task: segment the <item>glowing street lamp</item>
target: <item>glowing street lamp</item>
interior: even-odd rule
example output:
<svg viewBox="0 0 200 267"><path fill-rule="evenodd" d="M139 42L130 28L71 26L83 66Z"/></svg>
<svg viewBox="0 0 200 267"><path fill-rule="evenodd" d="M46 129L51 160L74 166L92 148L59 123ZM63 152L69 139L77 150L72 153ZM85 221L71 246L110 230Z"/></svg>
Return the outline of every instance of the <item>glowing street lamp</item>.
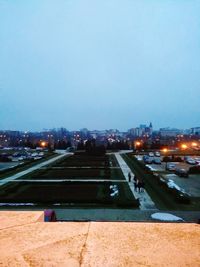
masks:
<svg viewBox="0 0 200 267"><path fill-rule="evenodd" d="M168 151L167 147L166 149L165 147L163 150L164 153L167 153Z"/></svg>
<svg viewBox="0 0 200 267"><path fill-rule="evenodd" d="M166 155L168 151L168 149L167 148L163 148L162 150L165 156L166 156ZM167 160L165 163L165 170L167 170Z"/></svg>
<svg viewBox="0 0 200 267"><path fill-rule="evenodd" d="M134 144L135 150L137 150L137 151L141 148L141 144L143 144L139 141L135 141Z"/></svg>
<svg viewBox="0 0 200 267"><path fill-rule="evenodd" d="M40 145L42 146L40 147L44 147L42 148L46 147L47 143L44 141L42 141Z"/></svg>
<svg viewBox="0 0 200 267"><path fill-rule="evenodd" d="M134 144L136 144L136 146L140 146L141 144L142 143L138 141Z"/></svg>
<svg viewBox="0 0 200 267"><path fill-rule="evenodd" d="M192 147L196 147L197 145L197 143L196 142L192 142Z"/></svg>
<svg viewBox="0 0 200 267"><path fill-rule="evenodd" d="M182 144L181 147L183 149L187 149L189 147L185 144Z"/></svg>

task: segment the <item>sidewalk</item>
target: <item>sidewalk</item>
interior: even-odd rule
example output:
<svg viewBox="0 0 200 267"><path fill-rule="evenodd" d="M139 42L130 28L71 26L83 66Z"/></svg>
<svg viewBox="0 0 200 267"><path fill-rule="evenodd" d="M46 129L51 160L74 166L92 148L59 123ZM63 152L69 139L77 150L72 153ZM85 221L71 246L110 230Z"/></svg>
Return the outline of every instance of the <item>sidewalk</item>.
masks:
<svg viewBox="0 0 200 267"><path fill-rule="evenodd" d="M155 204L151 199L149 195L148 195L146 191L140 193L135 191L134 188L134 184L131 180L131 182L128 182L130 188L133 194L136 199L139 199L140 205L140 209L143 210L155 210L156 208ZM126 180L128 181L128 174L130 173L133 180L134 174L128 166L124 160L119 153L114 153L115 156L120 166Z"/></svg>
<svg viewBox="0 0 200 267"><path fill-rule="evenodd" d="M9 182L17 179L23 176L36 170L52 163L62 158L67 156L68 154L69 156L73 153L64 153L58 156L53 158L46 161L33 166L33 167L27 169L18 173L1 180L0 181L0 186L1 186Z"/></svg>

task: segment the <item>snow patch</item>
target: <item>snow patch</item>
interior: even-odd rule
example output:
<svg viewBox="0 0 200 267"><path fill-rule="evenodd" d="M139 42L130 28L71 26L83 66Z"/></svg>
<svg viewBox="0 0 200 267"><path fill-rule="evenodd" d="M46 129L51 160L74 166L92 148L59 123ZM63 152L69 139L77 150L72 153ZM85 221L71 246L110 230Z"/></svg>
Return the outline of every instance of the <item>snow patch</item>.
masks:
<svg viewBox="0 0 200 267"><path fill-rule="evenodd" d="M117 185L112 185L111 184L110 189L112 192L110 194L111 197L115 197L114 196L119 194L118 188Z"/></svg>
<svg viewBox="0 0 200 267"><path fill-rule="evenodd" d="M156 171L158 170L154 168L150 165L146 164L146 168L147 166L150 170L154 171Z"/></svg>
<svg viewBox="0 0 200 267"><path fill-rule="evenodd" d="M175 189L183 193L185 193L184 189L180 188L173 180L169 179L167 183L168 187L174 189Z"/></svg>
<svg viewBox="0 0 200 267"><path fill-rule="evenodd" d="M184 221L183 219L177 216L167 213L155 213L151 215L151 218L154 219L162 221Z"/></svg>
<svg viewBox="0 0 200 267"><path fill-rule="evenodd" d="M160 181L165 182L166 182L166 180L160 177Z"/></svg>

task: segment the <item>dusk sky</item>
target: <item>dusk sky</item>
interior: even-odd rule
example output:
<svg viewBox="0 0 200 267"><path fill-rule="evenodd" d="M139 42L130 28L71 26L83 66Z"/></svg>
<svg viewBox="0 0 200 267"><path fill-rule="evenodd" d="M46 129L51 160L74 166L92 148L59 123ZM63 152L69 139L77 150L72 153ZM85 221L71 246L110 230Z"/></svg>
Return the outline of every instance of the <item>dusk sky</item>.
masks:
<svg viewBox="0 0 200 267"><path fill-rule="evenodd" d="M156 129L167 126L179 128L188 128L200 125L200 0L195 0L71 0L47 1L43 0L0 0L0 129L21 130L39 130L62 126L70 130L80 129L86 127L91 130L117 128L121 130L126 130L141 124L147 124L151 121Z"/></svg>

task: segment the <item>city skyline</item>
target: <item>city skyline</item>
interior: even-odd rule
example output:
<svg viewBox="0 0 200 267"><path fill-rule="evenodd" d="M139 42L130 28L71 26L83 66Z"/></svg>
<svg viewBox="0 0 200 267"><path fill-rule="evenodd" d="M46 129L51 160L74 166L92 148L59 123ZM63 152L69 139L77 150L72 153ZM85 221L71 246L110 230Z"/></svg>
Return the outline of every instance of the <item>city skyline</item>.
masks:
<svg viewBox="0 0 200 267"><path fill-rule="evenodd" d="M200 95L200 81L199 77L200 69L200 19L199 14L200 2L195 0L189 1L121 1L117 0L105 1L59 1L59 4L54 1L29 1L21 0L16 3L12 1L0 1L0 129L39 131L45 128L49 129L64 126L70 130L83 128L94 129L113 129L126 130L138 125L142 122L148 122L152 121L155 129L169 126L173 128L186 129L200 125L200 107L199 103Z"/></svg>
<svg viewBox="0 0 200 267"><path fill-rule="evenodd" d="M127 132L134 129L148 129L152 123L151 121L150 123L143 124L145 123L141 123L138 125L131 125L133 126L127 129L121 130L118 128L110 128L112 127L102 129L96 128L90 128L86 127L74 129L71 129L67 127L63 126L48 128L44 128L37 130L25 129L27 130L21 129L1 129L0 127L0 131L15 131L28 133L29 132L43 132L54 131L54 130L58 131L63 129L69 131L69 132L73 132L90 131L88 132L96 131L100 131L98 132L105 131L109 131L113 130L114 131L116 130L120 132ZM173 127L167 126L158 128L154 128L153 124L152 126L152 131L157 132L157 131L166 130L176 130L183 131L183 132L188 130L197 129L198 129L199 132L200 126L198 125L188 128L184 127L184 128Z"/></svg>

